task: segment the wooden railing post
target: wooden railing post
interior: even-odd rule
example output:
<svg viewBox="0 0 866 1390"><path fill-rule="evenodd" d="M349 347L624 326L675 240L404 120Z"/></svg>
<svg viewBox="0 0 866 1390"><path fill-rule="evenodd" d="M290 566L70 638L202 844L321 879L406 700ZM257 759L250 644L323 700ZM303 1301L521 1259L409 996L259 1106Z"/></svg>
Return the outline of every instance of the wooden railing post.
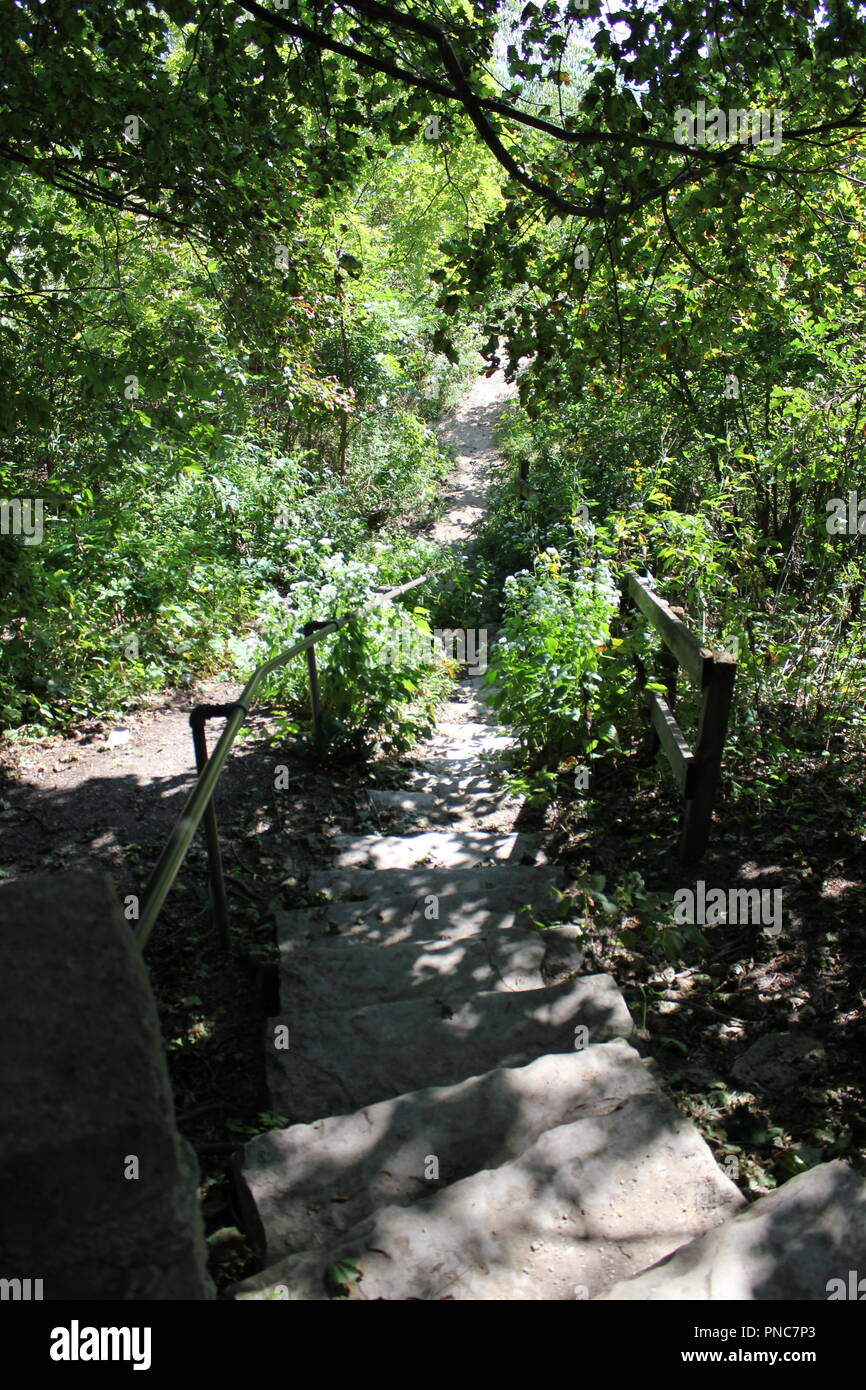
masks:
<svg viewBox="0 0 866 1390"><path fill-rule="evenodd" d="M529 464L528 460L525 456L521 456L519 464L518 489L519 507L523 510L527 504L527 491L529 480Z"/></svg>
<svg viewBox="0 0 866 1390"><path fill-rule="evenodd" d="M713 806L717 795L720 782L722 758L736 674L736 661L727 653L715 652L709 679L703 690L702 705L695 751L696 769L694 794L686 803L679 852L682 860L690 861L700 858L706 848L709 838Z"/></svg>
<svg viewBox="0 0 866 1390"><path fill-rule="evenodd" d="M323 727L320 696L315 650L313 646L309 646L306 652L310 693L313 739L314 747L317 754L321 754L323 750ZM305 637L309 636L314 632L329 624L319 621L311 621L304 624L302 631Z"/></svg>
<svg viewBox="0 0 866 1390"><path fill-rule="evenodd" d="M681 860L694 860L703 854L709 839L713 805L718 792L724 746L736 672L736 661L728 654L708 648L685 624L683 610L672 606L655 593L648 582L631 573L625 582L621 613L632 603L658 632L664 646L657 656L658 672L667 691L667 699L647 687L647 672L642 662L635 656L638 677L649 707L651 722L651 752L664 752L686 803L679 846ZM675 717L678 666L682 668L703 694L696 749L693 753L686 742Z"/></svg>

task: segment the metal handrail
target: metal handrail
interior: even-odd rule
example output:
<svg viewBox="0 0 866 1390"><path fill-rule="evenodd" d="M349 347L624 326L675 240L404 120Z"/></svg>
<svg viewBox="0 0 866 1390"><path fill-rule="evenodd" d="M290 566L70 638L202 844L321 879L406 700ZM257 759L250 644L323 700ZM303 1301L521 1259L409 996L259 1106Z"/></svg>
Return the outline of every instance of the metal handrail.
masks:
<svg viewBox="0 0 866 1390"><path fill-rule="evenodd" d="M141 914L137 926L136 937L140 948L144 948L197 830L211 802L218 780L238 732L249 714L254 697L262 681L297 655L310 649L380 600L388 601L422 584L434 576L433 571L395 588L376 592L370 599L341 617L327 622L280 654L264 663L255 670L243 688L240 698L230 706L226 723L218 742L202 768L180 816L172 829L144 890Z"/></svg>

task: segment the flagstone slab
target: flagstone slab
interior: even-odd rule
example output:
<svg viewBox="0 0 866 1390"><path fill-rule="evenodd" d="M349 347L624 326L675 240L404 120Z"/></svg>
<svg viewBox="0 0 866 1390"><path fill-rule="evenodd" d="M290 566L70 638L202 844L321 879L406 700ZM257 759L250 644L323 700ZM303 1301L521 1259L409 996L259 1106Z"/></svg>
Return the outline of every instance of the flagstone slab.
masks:
<svg viewBox="0 0 866 1390"><path fill-rule="evenodd" d="M841 1301L866 1299L866 1182L841 1160L815 1167L789 1180L774 1192L759 1199L722 1226L689 1243L634 1278L615 1285L604 1295L610 1301L751 1301Z"/></svg>
<svg viewBox="0 0 866 1390"><path fill-rule="evenodd" d="M377 943L342 944L337 942L315 945L289 940L279 949L280 1009L349 1009L401 999L432 998L454 1005L481 991L524 991L544 988L555 974L560 979L581 969L582 953L577 945L550 932L483 931L462 939L405 942L385 948Z"/></svg>
<svg viewBox="0 0 866 1390"><path fill-rule="evenodd" d="M634 1026L624 1001L610 974L580 976L545 989L522 992L482 992L453 1009L430 998L369 1005L355 1010L298 1009L268 1020L265 1029L266 1068L273 1109L294 1123L342 1113L429 1085L447 1085L492 1068L523 1066L546 1052L561 1053L632 1034Z"/></svg>
<svg viewBox="0 0 866 1390"><path fill-rule="evenodd" d="M541 864L546 862L540 848L542 836L515 833L500 835L479 831L451 831L435 830L405 836L385 835L337 835L332 842L337 852L334 864L335 868L405 869L423 865L441 868L470 868L497 861L514 863Z"/></svg>
<svg viewBox="0 0 866 1390"><path fill-rule="evenodd" d="M482 1169L493 1168L518 1156L546 1130L581 1117L604 1115L627 1098L657 1089L644 1061L628 1042L619 1039L581 1051L546 1055L519 1069L496 1069L449 1086L425 1088L353 1112L260 1135L245 1146L237 1172L262 1256L268 1264L288 1253L328 1246L382 1205L415 1200ZM435 1178L429 1158L435 1156Z"/></svg>
<svg viewBox="0 0 866 1390"><path fill-rule="evenodd" d="M547 1130L512 1161L476 1173L410 1205L392 1203L381 1208L325 1252L290 1256L237 1288L235 1297L264 1297L277 1286L291 1300L317 1300L328 1296L329 1271L350 1261L360 1280L349 1282L350 1297L368 1300L453 1300L556 1301L597 1298L631 1270L663 1257L692 1237L717 1226L741 1207L745 1198L721 1171L694 1125L678 1113L671 1101L658 1090L623 1098L610 1106Z"/></svg>

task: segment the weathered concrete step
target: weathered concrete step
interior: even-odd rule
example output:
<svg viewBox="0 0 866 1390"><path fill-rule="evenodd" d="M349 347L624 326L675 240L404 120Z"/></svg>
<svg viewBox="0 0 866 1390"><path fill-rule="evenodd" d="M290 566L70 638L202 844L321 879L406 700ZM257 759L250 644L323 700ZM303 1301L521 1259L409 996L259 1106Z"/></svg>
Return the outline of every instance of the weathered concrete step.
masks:
<svg viewBox="0 0 866 1390"><path fill-rule="evenodd" d="M438 747L412 753L412 763L422 775L456 779L466 776L485 776L495 779L500 789L502 776L508 767L507 750L468 750L454 747L449 754L446 744Z"/></svg>
<svg viewBox="0 0 866 1390"><path fill-rule="evenodd" d="M496 750L513 746L515 739L510 735L480 720L466 720L462 722L440 721L435 725L432 735L425 742L425 747L433 745L464 750L465 755L475 752Z"/></svg>
<svg viewBox="0 0 866 1390"><path fill-rule="evenodd" d="M466 773L473 769L477 772L498 770L500 776L507 767L507 756L514 742L502 743L488 739L470 743L439 740L433 740L413 754L413 759L429 769L435 765L446 772L453 769Z"/></svg>
<svg viewBox="0 0 866 1390"><path fill-rule="evenodd" d="M407 774L406 789L410 792L425 792L440 796L454 797L479 795L484 797L503 793L501 776L495 775L488 769L470 761L458 767L443 760L437 760L437 765L428 764L426 770L420 765Z"/></svg>
<svg viewBox="0 0 866 1390"><path fill-rule="evenodd" d="M331 842L337 851L333 866L338 869L360 868L381 870L410 868L426 865L436 868L471 868L496 862L516 864L546 864L540 847L543 836L518 833L499 835L478 831L449 831L435 830L405 836L383 835L337 835Z"/></svg>
<svg viewBox="0 0 866 1390"><path fill-rule="evenodd" d="M512 737L506 727L497 723L494 719L488 718L488 711L482 711L477 704L471 705L451 705L447 707L440 707L434 728L439 735L459 739L468 735L475 736L479 735L506 738ZM451 717L450 710L459 711L456 717Z"/></svg>
<svg viewBox="0 0 866 1390"><path fill-rule="evenodd" d="M522 802L503 793L483 795L447 792L441 795L430 792L418 792L371 789L369 795L379 817L387 824L395 822L434 827L441 825L489 830L508 829L519 811Z"/></svg>
<svg viewBox="0 0 866 1390"><path fill-rule="evenodd" d="M335 944L374 942L389 948L406 941L426 942L434 938L447 941L482 935L489 937L516 929L521 936L528 931L532 920L547 922L556 919L559 910L553 892L540 882L501 891L470 889L467 897L456 893L420 895L416 893L385 895L366 901L337 902L275 913L279 941L322 941ZM530 912L521 911L527 905Z"/></svg>
<svg viewBox="0 0 866 1390"><path fill-rule="evenodd" d="M280 1008L284 1012L322 1008L346 1010L401 999L434 998L455 1008L479 991L520 991L541 989L579 971L583 954L574 942L553 933L488 931L459 940L405 942L386 949L378 944L354 944L326 943L316 946L288 939L280 943Z"/></svg>
<svg viewBox="0 0 866 1390"><path fill-rule="evenodd" d="M563 869L557 866L529 867L507 863L498 863L487 867L446 869L431 867L380 870L368 869L345 869L315 870L308 876L307 885L310 892L328 894L331 899L348 898L373 899L380 908L397 898L413 894L418 898L461 896L465 902L491 896L505 903L521 905L521 895L526 895L523 901L542 901L556 889L562 889L567 881ZM429 905L421 904L426 912Z"/></svg>
<svg viewBox="0 0 866 1390"><path fill-rule="evenodd" d="M440 705L437 712L437 727L470 724L480 724L492 732L502 732L495 716L486 706L472 694L468 699L461 701L449 700Z"/></svg>
<svg viewBox="0 0 866 1390"><path fill-rule="evenodd" d="M744 1197L720 1170L700 1134L659 1090L625 1097L608 1108L547 1130L516 1159L465 1178L411 1205L392 1204L379 1209L326 1252L292 1254L236 1289L238 1298L263 1297L278 1284L290 1300L316 1300L326 1297L326 1271L338 1261L355 1260L362 1279L352 1286L351 1297L377 1300L569 1300L598 1297L625 1274L664 1257L686 1240L719 1224L743 1205Z"/></svg>
<svg viewBox="0 0 866 1390"><path fill-rule="evenodd" d="M327 1247L382 1205L411 1201L482 1169L494 1168L517 1157L546 1130L577 1119L604 1115L630 1097L657 1089L639 1054L626 1041L617 1039L577 1052L546 1055L521 1068L494 1070L450 1086L427 1088L383 1101L356 1112L261 1135L246 1145L237 1172L246 1223L266 1264L288 1253ZM438 1179L430 1178L430 1155L437 1159Z"/></svg>
<svg viewBox="0 0 866 1390"><path fill-rule="evenodd" d="M772 1194L762 1197L731 1220L686 1245L636 1277L617 1284L602 1296L611 1301L711 1300L812 1301L863 1299L858 1280L866 1269L866 1183L842 1161L820 1165L789 1180Z"/></svg>
<svg viewBox="0 0 866 1390"><path fill-rule="evenodd" d="M413 754L413 760L425 774L441 777L456 777L475 775L485 775L497 778L500 786L502 774L507 768L507 749L468 748L464 745L440 744Z"/></svg>
<svg viewBox="0 0 866 1390"><path fill-rule="evenodd" d="M453 689L453 693L458 694L468 700L476 700L485 705L491 687L486 678L487 672L472 674L467 672L458 679ZM488 654L492 653L498 640L491 636L492 629L488 623Z"/></svg>
<svg viewBox="0 0 866 1390"><path fill-rule="evenodd" d="M545 1053L569 1052L582 1046L630 1035L634 1027L622 996L609 974L581 976L546 989L515 993L481 992L454 1010L430 1000L408 1000L347 1010L297 1010L267 1021L265 1035L267 1077L274 1111L296 1123L350 1111L424 1086L453 1084L466 1076L499 1067L522 1066Z"/></svg>
<svg viewBox="0 0 866 1390"><path fill-rule="evenodd" d="M442 806L441 802L435 802L428 812L419 811L379 810L378 820L382 833L397 834L412 834L435 829L470 830L504 834L511 832L519 808L470 814L464 813L457 809L450 810Z"/></svg>
<svg viewBox="0 0 866 1390"><path fill-rule="evenodd" d="M387 789L371 788L367 794L378 810L427 813L440 809L450 814L462 810L468 815L521 806L520 800L502 791L485 794L467 794L448 790L442 795L405 789Z"/></svg>

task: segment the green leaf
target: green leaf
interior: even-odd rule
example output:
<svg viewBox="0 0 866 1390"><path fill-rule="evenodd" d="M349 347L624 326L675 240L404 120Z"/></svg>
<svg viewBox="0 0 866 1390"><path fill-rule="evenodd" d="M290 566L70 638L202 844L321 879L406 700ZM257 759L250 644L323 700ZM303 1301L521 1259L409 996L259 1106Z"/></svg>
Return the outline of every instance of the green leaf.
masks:
<svg viewBox="0 0 866 1390"><path fill-rule="evenodd" d="M345 1259L329 1265L325 1271L324 1280L325 1288L330 1298L350 1297L351 1285L360 1281L363 1276L361 1267L358 1262L350 1259Z"/></svg>

